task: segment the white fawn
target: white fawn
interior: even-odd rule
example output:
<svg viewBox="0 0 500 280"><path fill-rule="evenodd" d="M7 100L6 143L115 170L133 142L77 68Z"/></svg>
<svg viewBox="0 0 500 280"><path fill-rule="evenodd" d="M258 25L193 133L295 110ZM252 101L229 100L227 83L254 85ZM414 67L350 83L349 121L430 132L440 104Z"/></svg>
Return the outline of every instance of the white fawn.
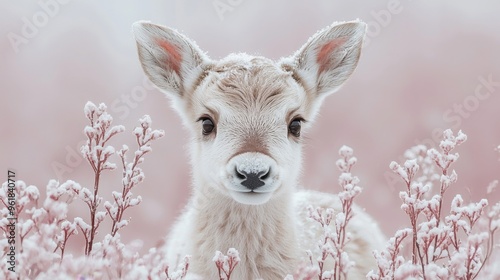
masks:
<svg viewBox="0 0 500 280"><path fill-rule="evenodd" d="M166 247L169 264L173 267L179 259L186 255L192 255L187 279L220 279L212 259L216 250L224 252L235 247L240 253L241 261L233 272L231 279L282 279L288 274L292 274L302 262L308 261L306 250L316 248L320 233L311 233L317 223L307 218L307 205L340 209L338 196L318 192L298 190L298 178L301 170L302 130L312 123L324 98L339 89L356 68L367 24L357 21L334 24L318 32L292 56L275 61L262 57L243 54L232 54L219 61L210 59L195 43L175 30L146 22L135 23L133 27L143 69L151 81L172 100L173 106L191 133L192 197L170 233ZM384 246L384 237L374 220L356 206L355 213L347 228L353 236L345 249L355 264L349 274L349 279L364 279L367 272L376 266L371 252Z"/></svg>

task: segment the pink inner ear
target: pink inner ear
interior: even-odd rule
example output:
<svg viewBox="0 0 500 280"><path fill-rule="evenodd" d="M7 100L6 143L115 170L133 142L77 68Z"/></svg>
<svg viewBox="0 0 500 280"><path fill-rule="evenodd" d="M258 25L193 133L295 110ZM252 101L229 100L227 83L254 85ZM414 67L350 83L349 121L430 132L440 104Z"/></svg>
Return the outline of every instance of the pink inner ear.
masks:
<svg viewBox="0 0 500 280"><path fill-rule="evenodd" d="M319 65L319 72L323 72L324 70L329 68L333 52L335 52L339 46L343 45L346 41L347 40L345 37L341 37L332 40L322 46L318 53L316 60Z"/></svg>
<svg viewBox="0 0 500 280"><path fill-rule="evenodd" d="M178 74L180 74L180 69L182 57L181 53L179 52L177 47L173 44L165 40L159 39L155 40L159 46L165 51L167 55L165 61L164 61L167 65L167 66Z"/></svg>

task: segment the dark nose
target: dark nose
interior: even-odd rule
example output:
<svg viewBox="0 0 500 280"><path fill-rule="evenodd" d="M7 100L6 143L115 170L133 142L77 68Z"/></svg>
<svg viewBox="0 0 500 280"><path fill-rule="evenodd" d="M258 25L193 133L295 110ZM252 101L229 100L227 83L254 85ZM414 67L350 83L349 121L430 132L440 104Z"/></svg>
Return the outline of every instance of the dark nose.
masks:
<svg viewBox="0 0 500 280"><path fill-rule="evenodd" d="M263 171L256 173L250 172L250 173L236 169L235 171L238 178L245 180L240 183L247 188L253 191L254 190L266 184L263 180L264 180L269 176L270 170L264 171Z"/></svg>

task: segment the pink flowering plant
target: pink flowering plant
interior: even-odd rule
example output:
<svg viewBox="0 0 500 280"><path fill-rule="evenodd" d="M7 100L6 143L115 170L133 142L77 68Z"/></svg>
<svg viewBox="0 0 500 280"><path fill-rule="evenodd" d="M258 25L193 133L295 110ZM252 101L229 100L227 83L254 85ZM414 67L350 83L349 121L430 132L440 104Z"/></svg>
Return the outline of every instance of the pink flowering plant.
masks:
<svg viewBox="0 0 500 280"><path fill-rule="evenodd" d="M433 148L429 149L422 145L414 147L407 151L405 155L408 159L403 165L391 161L390 169L399 176L403 182L405 190L400 192L400 196L402 203L401 208L408 216L410 223L410 227L399 230L390 239L385 250L380 252L374 252L378 267L367 275L367 279L476 279L485 267L492 255L495 246L494 235L500 225L500 202L488 208L488 202L485 198L473 203L465 203L461 195L457 194L452 200L449 211L445 212L446 207L443 202L445 193L458 179L456 171L451 168L452 164L458 160L459 154L454 152L455 148L467 140L467 136L460 131L455 137L451 130L445 130L438 150Z"/></svg>
<svg viewBox="0 0 500 280"><path fill-rule="evenodd" d="M112 126L113 118L107 112L104 103L97 106L90 102L85 105L84 112L90 123L84 130L87 140L81 151L83 156L88 162L94 172L93 188L88 188L70 180L61 184L53 179L49 182L43 195L36 186L28 185L22 181L15 182L14 194L16 199L15 208L18 230L16 244L18 252L15 272L7 268L5 261L0 264L2 279L27 279L56 277L79 277L93 279L120 279L126 276L132 279L181 279L186 275L188 259L176 271L170 272L159 251L154 248L142 257L137 253L141 245L139 241L124 245L120 238L119 230L128 225L130 220L124 215L128 208L138 205L142 200L140 196L135 197L131 190L143 181L144 173L139 166L144 160L144 155L151 151L151 142L164 136L164 131L151 129L151 118L147 115L139 120L140 124L134 131L138 147L132 160L128 161L126 155L129 148L125 145L117 152L109 143L113 136L126 130L122 125ZM113 201L105 201L100 193L100 180L105 170L115 170L117 165L110 161L115 153L119 156L122 167L122 191L112 191ZM0 228L5 238L8 232L8 218L7 182L0 189L0 200L5 207L1 211ZM89 218L76 217L72 219L69 216L69 209L77 200L82 201L89 209ZM78 237L83 238L85 244L83 255L75 256L66 252L67 242ZM110 232L99 238L99 227L108 216L112 224ZM6 252L9 245L6 238L0 241L2 252Z"/></svg>
<svg viewBox="0 0 500 280"><path fill-rule="evenodd" d="M233 271L240 261L239 253L235 248L230 248L225 256L221 251L216 251L215 255L213 260L217 268L220 280L230 280Z"/></svg>
<svg viewBox="0 0 500 280"><path fill-rule="evenodd" d="M354 198L361 193L362 188L358 185L359 181L358 177L352 175L351 170L357 160L353 155L353 149L347 146L342 146L339 151L341 158L335 163L341 172L338 180L341 190L338 194L341 204L341 210L336 213L333 208L317 208L315 209L311 206L308 207L308 212L309 218L317 222L323 231L322 237L318 243L321 255L316 258L317 262L316 278L320 280L329 280L346 279L350 268L354 266L354 262L350 260L348 255L345 250L345 246L351 239L350 235L346 228L353 215L352 209ZM327 258L332 258L334 262L334 266L333 270L326 270L324 265ZM311 264L313 268L308 271L300 272L309 274L314 270L314 257L312 251L307 251Z"/></svg>

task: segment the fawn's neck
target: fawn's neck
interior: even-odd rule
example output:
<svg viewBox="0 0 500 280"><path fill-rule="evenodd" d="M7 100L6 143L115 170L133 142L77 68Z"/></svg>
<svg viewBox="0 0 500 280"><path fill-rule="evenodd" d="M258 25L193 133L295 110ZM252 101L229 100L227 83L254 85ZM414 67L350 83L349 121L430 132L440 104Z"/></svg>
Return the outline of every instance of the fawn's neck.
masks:
<svg viewBox="0 0 500 280"><path fill-rule="evenodd" d="M195 249L197 253L193 257L197 255L204 260L211 260L216 250L226 253L229 248L234 248L239 251L241 260L238 270L246 278L252 276L261 277L265 275L271 279L276 279L290 273L296 263L297 250L296 231L292 215L291 194L286 194L281 197L273 199L262 205L243 205L224 195L211 193L195 193L193 202L196 207L195 221L193 225L195 230ZM282 265L288 267L279 267L278 263Z"/></svg>

